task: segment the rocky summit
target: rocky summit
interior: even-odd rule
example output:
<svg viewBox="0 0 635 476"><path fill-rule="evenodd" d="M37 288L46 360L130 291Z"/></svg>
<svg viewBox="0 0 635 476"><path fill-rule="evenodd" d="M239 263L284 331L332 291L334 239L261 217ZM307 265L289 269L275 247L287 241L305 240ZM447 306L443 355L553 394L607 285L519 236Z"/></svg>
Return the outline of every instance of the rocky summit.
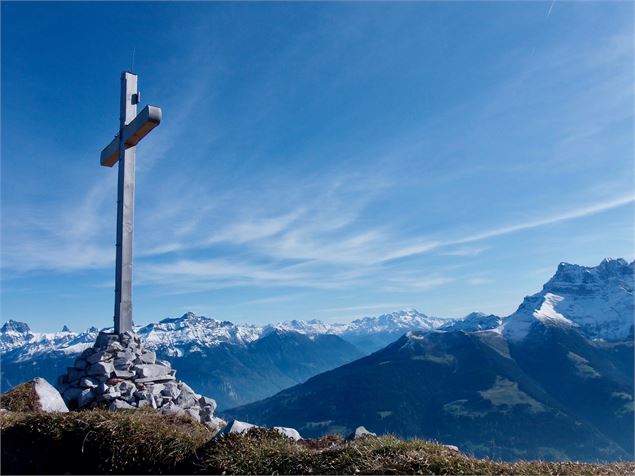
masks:
<svg viewBox="0 0 635 476"><path fill-rule="evenodd" d="M132 332L127 332L120 335L102 332L97 336L94 346L86 349L75 359L74 363L59 380L59 388L66 404L72 409L81 409L97 407L106 407L112 410L119 410L149 407L155 409L164 414L189 415L192 419L218 429L226 423L215 416L216 402L193 391L187 384L176 379L176 370L172 369L170 363L156 358L155 352L144 348L138 335Z"/></svg>

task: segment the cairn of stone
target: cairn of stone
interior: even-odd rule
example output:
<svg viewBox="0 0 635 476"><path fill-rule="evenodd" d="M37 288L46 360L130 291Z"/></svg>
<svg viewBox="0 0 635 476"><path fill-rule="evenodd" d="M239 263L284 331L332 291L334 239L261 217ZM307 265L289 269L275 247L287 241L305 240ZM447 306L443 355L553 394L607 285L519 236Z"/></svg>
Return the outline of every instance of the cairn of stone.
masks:
<svg viewBox="0 0 635 476"><path fill-rule="evenodd" d="M170 363L156 358L155 352L144 349L138 336L132 332L117 334L100 332L93 347L85 350L74 362L73 367L68 367L66 374L60 377L59 384L60 391L69 409L80 409L98 407L106 407L112 410L119 410L150 407L164 414L188 415L196 421L203 423L212 428L219 428L226 423L213 415L217 403L212 399L196 393L186 384L175 379L176 370L172 369Z"/></svg>

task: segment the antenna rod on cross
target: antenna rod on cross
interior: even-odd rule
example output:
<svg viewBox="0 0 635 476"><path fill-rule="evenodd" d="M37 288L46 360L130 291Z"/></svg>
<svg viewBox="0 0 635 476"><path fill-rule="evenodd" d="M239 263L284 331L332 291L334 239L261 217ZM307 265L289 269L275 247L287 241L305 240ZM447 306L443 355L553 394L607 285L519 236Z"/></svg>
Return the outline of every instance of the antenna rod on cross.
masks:
<svg viewBox="0 0 635 476"><path fill-rule="evenodd" d="M153 129L160 124L162 115L160 107L146 106L137 116L137 105L140 101L140 94L137 87L138 75L125 71L121 74L120 119L119 131L111 143L102 150L100 161L101 165L111 167L118 161L117 215L114 324L114 334L120 334L132 330L132 272L133 254L132 250L133 238L135 180L135 161L136 145Z"/></svg>

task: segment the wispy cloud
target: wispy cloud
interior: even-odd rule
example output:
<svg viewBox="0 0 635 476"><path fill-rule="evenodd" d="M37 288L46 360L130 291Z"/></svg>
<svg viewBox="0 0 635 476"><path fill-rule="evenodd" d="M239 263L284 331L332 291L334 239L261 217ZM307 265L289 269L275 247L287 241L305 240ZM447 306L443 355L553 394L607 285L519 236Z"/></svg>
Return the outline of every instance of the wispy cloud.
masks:
<svg viewBox="0 0 635 476"><path fill-rule="evenodd" d="M289 46L250 87L233 113L241 117L230 127L209 112L210 123L193 127L193 117L212 106L217 98L215 66L206 65L188 87L178 89L178 97L166 97L174 115L140 151L138 201L136 237L136 284L154 286L173 294L231 287L339 289L355 287L423 293L462 280L433 261L422 262L421 257L478 259L485 249L496 248L493 239L589 217L634 204L633 194L619 195L627 180L610 183L617 195L607 199L607 191L558 183L557 187L526 181L537 204L526 199L527 190L508 194L514 210L490 190L505 187L531 167L575 168L580 165L564 159L580 151L575 145L605 133L623 112L627 74L619 66L632 50L621 37L609 41L621 49L607 59L605 43L579 55L572 44L536 53L523 68L498 83L421 120L413 120L401 131L383 134L384 128L354 131L364 139L338 149L328 133L312 130L306 143L286 148L256 135L258 127L272 127L266 122L280 111L280 98L272 93L292 62L302 60L314 34L306 34L302 43ZM111 267L114 259L114 174L91 182L77 205L71 201L12 213L16 225L4 234L3 265L12 272L39 271L71 271ZM359 63L340 65L336 60L345 50L340 48L302 63L306 73L338 67L338 80L328 84L332 91L359 80ZM583 87L584 101L577 99L577 90L555 105L552 84L570 79L568 75L587 59L593 64L585 67L604 73ZM544 133L542 110L548 111L561 130L548 144L557 144L555 152L532 151L518 160L519 149ZM320 31L334 45L354 33L341 23L342 31ZM535 135L521 136L521 147L514 144L526 123L535 121ZM332 130L351 128L350 118L332 117ZM576 120L579 110L596 112L597 121ZM369 307L347 306L317 312L373 310ZM487 278L476 276L463 280L470 285L487 284ZM274 296L249 301L256 305L287 298ZM210 61L199 51L189 62ZM275 167L278 156L285 156L284 166ZM200 141L189 141L191 133L198 134ZM384 46L383 55L390 56L391 47ZM604 161L603 153L589 161ZM546 105L531 102L542 97ZM372 61L370 52L363 62Z"/></svg>
<svg viewBox="0 0 635 476"><path fill-rule="evenodd" d="M486 247L460 247L441 252L441 255L446 256L468 257L472 257L477 256L487 249Z"/></svg>

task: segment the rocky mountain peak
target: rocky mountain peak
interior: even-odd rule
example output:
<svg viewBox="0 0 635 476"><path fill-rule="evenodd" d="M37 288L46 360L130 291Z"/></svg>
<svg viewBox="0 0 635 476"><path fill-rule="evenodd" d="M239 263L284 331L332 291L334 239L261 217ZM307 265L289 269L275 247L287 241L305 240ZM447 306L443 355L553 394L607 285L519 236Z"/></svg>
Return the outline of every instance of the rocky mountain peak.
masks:
<svg viewBox="0 0 635 476"><path fill-rule="evenodd" d="M30 333L31 329L29 327L26 323L13 320L9 320L0 328L0 332L5 334L10 332L26 334Z"/></svg>
<svg viewBox="0 0 635 476"><path fill-rule="evenodd" d="M594 268L561 262L555 274L543 287L542 291L524 299L518 310L509 317L504 324L506 335L513 339L522 339L537 320L544 325L572 325L592 339L623 340L632 334L635 305L633 298L633 263L629 264L625 260L606 258Z"/></svg>

